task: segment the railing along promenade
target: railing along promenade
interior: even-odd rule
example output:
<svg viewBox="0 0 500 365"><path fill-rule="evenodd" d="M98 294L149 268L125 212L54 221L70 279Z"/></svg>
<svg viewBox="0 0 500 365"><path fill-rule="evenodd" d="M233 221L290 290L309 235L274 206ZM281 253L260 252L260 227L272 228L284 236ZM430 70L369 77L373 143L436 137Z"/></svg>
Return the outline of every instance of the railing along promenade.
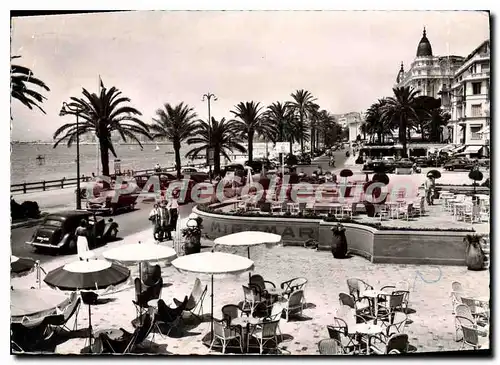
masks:
<svg viewBox="0 0 500 365"><path fill-rule="evenodd" d="M44 191L54 189L61 189L74 186L76 187L78 178L66 178L64 177L60 179L39 181L35 182L25 182L11 185L11 193L21 192L24 194L33 191ZM143 174L152 174L157 171L154 169L145 169L143 170L127 170L121 172L121 176L127 175L129 171L131 176ZM80 176L80 182L87 182L92 180L92 176ZM185 166L185 168L193 167L197 168L206 166L205 162L198 164L192 164L188 166ZM172 172L176 171L174 166L162 168L162 172ZM111 174L111 178L116 177L117 173Z"/></svg>

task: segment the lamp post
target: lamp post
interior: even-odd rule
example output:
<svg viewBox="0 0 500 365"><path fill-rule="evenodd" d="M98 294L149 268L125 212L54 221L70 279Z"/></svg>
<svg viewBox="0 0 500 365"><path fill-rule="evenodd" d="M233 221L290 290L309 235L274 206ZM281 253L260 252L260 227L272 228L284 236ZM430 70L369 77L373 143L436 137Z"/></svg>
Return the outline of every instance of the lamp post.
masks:
<svg viewBox="0 0 500 365"><path fill-rule="evenodd" d="M80 108L76 107L71 107L64 101L62 108L60 112L60 116L64 116L64 115L68 114L68 111L76 113L76 137L77 159L77 179L76 200L76 209L79 210L81 209L81 205L80 184L80 167L79 144L79 114Z"/></svg>
<svg viewBox="0 0 500 365"><path fill-rule="evenodd" d="M211 105L210 104L212 99L217 102L217 98L213 93L207 92L209 93L204 94L202 98L202 102L203 101L207 100L208 110L208 120L209 126L208 124L209 130L208 128L209 145L209 149L213 148L212 147L211 136L211 108L210 110ZM210 183L212 183L212 167L210 163L209 162L209 167ZM207 159L208 157L208 153L209 151L207 149Z"/></svg>

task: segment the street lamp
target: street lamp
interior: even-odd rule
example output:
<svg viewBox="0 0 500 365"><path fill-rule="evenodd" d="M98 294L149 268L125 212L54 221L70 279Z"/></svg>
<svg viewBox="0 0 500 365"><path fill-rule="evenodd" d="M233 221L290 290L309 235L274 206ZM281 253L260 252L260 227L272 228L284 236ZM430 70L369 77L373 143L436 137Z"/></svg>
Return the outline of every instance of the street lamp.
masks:
<svg viewBox="0 0 500 365"><path fill-rule="evenodd" d="M212 98L215 102L216 101L218 100L216 96L212 93L208 92L209 93L204 94L202 98L202 102L203 101L207 100L208 108L208 120L209 126L208 124L209 130L208 128L209 146L209 150L207 150L207 159L209 158L208 153L211 148L212 148L211 135L211 116L210 109L211 105L210 105ZM212 183L212 167L210 163L209 162L209 167L210 183Z"/></svg>
<svg viewBox="0 0 500 365"><path fill-rule="evenodd" d="M62 116L68 114L68 111L76 113L76 136L77 158L77 178L76 201L76 209L79 210L81 209L80 181L80 167L79 144L79 116L80 108L75 106L71 107L65 102L63 102L63 105L59 115Z"/></svg>

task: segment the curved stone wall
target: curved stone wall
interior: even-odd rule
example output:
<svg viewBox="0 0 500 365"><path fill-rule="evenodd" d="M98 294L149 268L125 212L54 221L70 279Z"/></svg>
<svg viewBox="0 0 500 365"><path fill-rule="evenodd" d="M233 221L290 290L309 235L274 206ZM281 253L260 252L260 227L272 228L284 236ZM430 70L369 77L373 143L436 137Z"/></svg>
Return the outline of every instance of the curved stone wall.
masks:
<svg viewBox="0 0 500 365"><path fill-rule="evenodd" d="M352 223L342 223L345 228L349 251L354 254L362 256L375 263L414 264L465 265L465 245L462 239L471 232L439 231L419 231L379 230L365 225ZM244 231L262 231L282 235L283 245L295 245L302 246L309 238L319 241L319 250L329 250L332 237L331 228L338 223L332 222L326 222L320 219L281 218L275 216L269 217L256 217L234 216L203 212L194 207L193 211L203 218L203 233L212 239L233 233ZM217 206L223 210L228 204L222 204Z"/></svg>

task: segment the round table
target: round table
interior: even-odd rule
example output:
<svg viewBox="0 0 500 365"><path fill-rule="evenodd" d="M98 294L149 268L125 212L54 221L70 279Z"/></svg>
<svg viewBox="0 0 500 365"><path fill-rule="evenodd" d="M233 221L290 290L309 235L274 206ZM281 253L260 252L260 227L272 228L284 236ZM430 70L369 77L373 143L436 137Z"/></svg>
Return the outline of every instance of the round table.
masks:
<svg viewBox="0 0 500 365"><path fill-rule="evenodd" d="M243 347L246 351L247 349L247 343L248 345L247 338L248 334L247 331L248 327L247 326L248 324L253 325L255 325L261 322L259 318L249 317L238 317L231 320L231 325L237 326L241 326L242 330L242 335Z"/></svg>
<svg viewBox="0 0 500 365"><path fill-rule="evenodd" d="M368 337L367 342L367 355L369 355L370 347L370 341L371 337L377 335L381 333L383 333L384 330L382 326L373 324L363 323L358 323L360 324L351 325L348 329L349 333L355 333L363 335L365 335Z"/></svg>
<svg viewBox="0 0 500 365"><path fill-rule="evenodd" d="M269 288L271 289L266 289L267 292L271 298L276 297L278 299L284 296L285 290L280 288ZM274 303L272 299L270 303Z"/></svg>

